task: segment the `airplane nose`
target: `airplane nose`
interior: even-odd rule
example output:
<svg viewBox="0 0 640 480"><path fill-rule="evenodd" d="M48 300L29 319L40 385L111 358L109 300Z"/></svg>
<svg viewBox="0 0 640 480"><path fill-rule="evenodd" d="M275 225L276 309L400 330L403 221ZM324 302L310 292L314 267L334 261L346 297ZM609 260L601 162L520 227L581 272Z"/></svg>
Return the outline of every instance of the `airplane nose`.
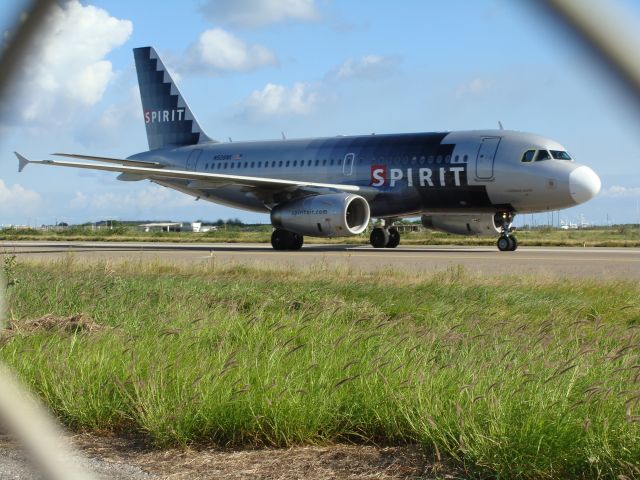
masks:
<svg viewBox="0 0 640 480"><path fill-rule="evenodd" d="M601 181L597 174L590 168L586 166L579 166L569 174L569 180L570 194L574 201L578 204L584 203L597 195L601 188Z"/></svg>

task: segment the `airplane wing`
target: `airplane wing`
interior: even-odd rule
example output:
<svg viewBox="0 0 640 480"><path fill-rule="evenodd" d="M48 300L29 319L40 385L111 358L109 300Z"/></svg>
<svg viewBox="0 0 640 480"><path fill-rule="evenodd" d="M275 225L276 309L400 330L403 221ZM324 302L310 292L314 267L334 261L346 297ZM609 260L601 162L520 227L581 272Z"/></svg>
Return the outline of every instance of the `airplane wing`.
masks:
<svg viewBox="0 0 640 480"><path fill-rule="evenodd" d="M33 163L46 165L108 171L134 175L143 179L178 179L190 181L190 187L199 189L216 188L223 186L235 185L264 190L289 190L294 191L300 189L328 189L338 191L365 194L378 193L374 190L370 192L368 188L352 185L311 182L270 178L256 177L178 170L164 168L160 169L137 166L119 165L104 165L89 163L43 160L31 161L18 153L14 152L19 161L19 171L23 170L27 164ZM96 160L101 157L89 157Z"/></svg>
<svg viewBox="0 0 640 480"><path fill-rule="evenodd" d="M137 160L123 159L118 159L106 157L102 157L83 155L78 154L58 153L52 154L56 156L67 157L77 159L95 161L129 166L133 166L155 168L164 168L165 166L158 162L153 162Z"/></svg>

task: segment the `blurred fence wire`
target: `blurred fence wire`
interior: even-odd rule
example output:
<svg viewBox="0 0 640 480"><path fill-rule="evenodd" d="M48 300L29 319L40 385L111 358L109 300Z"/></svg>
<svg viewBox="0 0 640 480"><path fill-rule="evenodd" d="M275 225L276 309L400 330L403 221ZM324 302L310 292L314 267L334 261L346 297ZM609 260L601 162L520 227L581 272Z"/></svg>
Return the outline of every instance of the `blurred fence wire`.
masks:
<svg viewBox="0 0 640 480"><path fill-rule="evenodd" d="M565 29L585 47L597 61L604 65L605 69L617 79L619 83L624 89L636 102L636 108L640 109L640 35L638 31L638 25L634 23L634 12L626 9L619 0L533 0L535 6L540 7L550 15L551 19Z"/></svg>
<svg viewBox="0 0 640 480"><path fill-rule="evenodd" d="M46 479L55 480L71 480L90 479L94 477L79 462L79 458L72 450L65 439L63 431L36 398L27 391L8 367L0 362L0 424L6 429L23 445L31 460L39 469ZM0 103L6 104L7 89L15 77L29 49L33 47L34 38L44 22L48 11L55 2L51 0L34 0L16 23L16 27L5 46L0 59ZM0 271L0 328L4 328L6 305L6 280Z"/></svg>

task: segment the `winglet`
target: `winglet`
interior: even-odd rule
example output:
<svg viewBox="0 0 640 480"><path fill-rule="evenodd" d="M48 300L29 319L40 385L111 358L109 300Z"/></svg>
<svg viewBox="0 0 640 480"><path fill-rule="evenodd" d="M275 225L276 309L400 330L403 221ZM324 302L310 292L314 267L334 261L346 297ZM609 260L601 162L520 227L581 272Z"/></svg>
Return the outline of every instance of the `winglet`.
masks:
<svg viewBox="0 0 640 480"><path fill-rule="evenodd" d="M20 154L16 152L14 152L19 161L19 165L18 172L22 172L24 168L25 168L27 164L31 163L29 160Z"/></svg>

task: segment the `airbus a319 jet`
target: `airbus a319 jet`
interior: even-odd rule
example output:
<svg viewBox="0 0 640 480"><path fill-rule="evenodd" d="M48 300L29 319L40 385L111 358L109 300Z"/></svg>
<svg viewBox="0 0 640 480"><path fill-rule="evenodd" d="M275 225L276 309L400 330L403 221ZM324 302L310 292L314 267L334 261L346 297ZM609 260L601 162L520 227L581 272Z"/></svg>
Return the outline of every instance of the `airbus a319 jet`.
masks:
<svg viewBox="0 0 640 480"><path fill-rule="evenodd" d="M303 236L336 237L362 234L373 218L381 220L381 226L371 229L370 244L377 248L395 248L400 242L400 235L393 222L400 218L421 216L424 226L461 235L496 235L499 251L515 251L518 245L512 230L513 215L561 209L583 203L596 196L601 187L600 179L591 168L577 163L559 143L538 135L506 130L493 130L346 136L272 141L218 142L204 133L153 47L133 49L148 141L150 150L122 159L63 153L54 154L82 161L31 161L17 153L20 172L29 163L117 172L119 181L147 180L204 200L252 211L269 213L273 227L271 242L275 250L297 250L303 246Z"/></svg>

